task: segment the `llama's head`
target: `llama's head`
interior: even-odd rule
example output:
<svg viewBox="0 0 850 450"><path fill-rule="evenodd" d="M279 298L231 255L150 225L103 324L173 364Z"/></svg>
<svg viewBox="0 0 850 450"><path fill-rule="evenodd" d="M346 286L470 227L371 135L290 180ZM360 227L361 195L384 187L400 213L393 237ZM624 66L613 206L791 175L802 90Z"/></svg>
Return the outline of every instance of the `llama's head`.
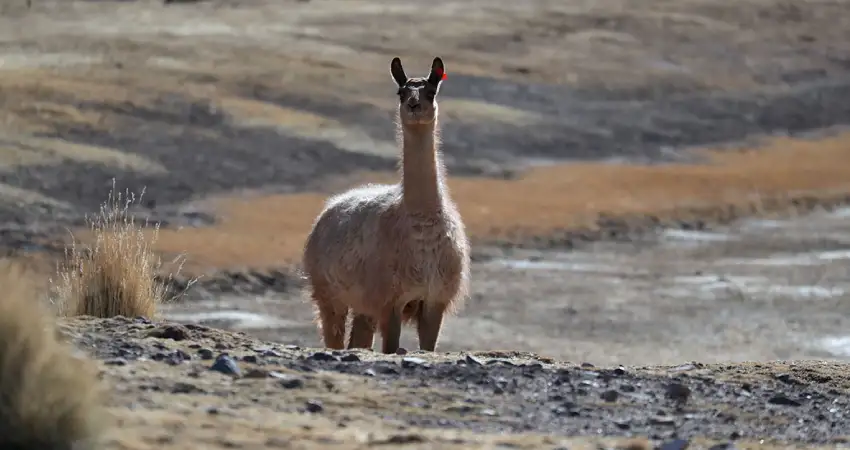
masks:
<svg viewBox="0 0 850 450"><path fill-rule="evenodd" d="M445 70L442 60L438 57L433 60L430 74L423 78L408 78L404 71L400 58L396 57L391 61L391 75L398 86L399 106L399 117L403 125L419 125L432 124L437 118L438 108L436 100L440 85L445 76Z"/></svg>

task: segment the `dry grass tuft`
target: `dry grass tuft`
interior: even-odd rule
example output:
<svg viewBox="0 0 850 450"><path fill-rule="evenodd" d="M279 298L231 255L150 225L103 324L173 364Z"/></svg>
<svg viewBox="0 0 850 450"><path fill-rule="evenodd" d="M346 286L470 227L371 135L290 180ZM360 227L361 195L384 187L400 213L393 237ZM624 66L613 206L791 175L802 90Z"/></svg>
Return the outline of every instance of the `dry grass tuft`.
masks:
<svg viewBox="0 0 850 450"><path fill-rule="evenodd" d="M115 195L114 185L108 199L101 207L98 215L87 220L90 227L92 245L79 249L75 240L66 250L66 260L59 270L59 282L54 285L57 296L54 301L62 315L71 316L84 315L105 318L118 316L133 317L154 317L160 304L166 301L167 288L154 278L162 263L152 248L158 236L159 225L152 226L152 233L144 233L144 227L137 224L129 209L136 197L128 193L123 197L120 193Z"/></svg>
<svg viewBox="0 0 850 450"><path fill-rule="evenodd" d="M87 361L74 357L71 348L57 340L51 313L20 269L8 264L0 269L4 294L0 300L0 449L80 449L93 448L99 440L103 420L98 382L94 368Z"/></svg>

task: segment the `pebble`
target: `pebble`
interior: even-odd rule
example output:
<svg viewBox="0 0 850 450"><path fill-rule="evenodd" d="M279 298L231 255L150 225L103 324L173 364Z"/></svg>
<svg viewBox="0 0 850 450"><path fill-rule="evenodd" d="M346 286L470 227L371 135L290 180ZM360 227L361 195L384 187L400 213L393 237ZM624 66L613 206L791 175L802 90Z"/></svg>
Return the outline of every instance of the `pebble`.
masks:
<svg viewBox="0 0 850 450"><path fill-rule="evenodd" d="M209 370L216 371L224 374L237 376L241 375L241 371L238 365L234 359L227 355L221 353L216 359L212 366L210 366Z"/></svg>
<svg viewBox="0 0 850 450"><path fill-rule="evenodd" d="M608 390L601 393L600 396L601 399L606 402L615 402L618 400L619 394L616 390Z"/></svg>
<svg viewBox="0 0 850 450"><path fill-rule="evenodd" d="M256 355L246 355L241 358L244 362L255 364L259 361Z"/></svg>
<svg viewBox="0 0 850 450"><path fill-rule="evenodd" d="M206 348L202 348L197 350L197 354L199 355L202 360L212 360L214 357L214 352L211 350Z"/></svg>
<svg viewBox="0 0 850 450"><path fill-rule="evenodd" d="M120 358L116 358L105 360L104 363L105 365L116 366L124 366L128 364L128 360L118 357Z"/></svg>
<svg viewBox="0 0 850 450"><path fill-rule="evenodd" d="M801 403L782 394L778 394L768 399L768 403L776 405L789 406L795 406L793 407L801 406Z"/></svg>
<svg viewBox="0 0 850 450"><path fill-rule="evenodd" d="M426 367L428 363L424 359L413 357L404 357L401 364L403 368Z"/></svg>
<svg viewBox="0 0 850 450"><path fill-rule="evenodd" d="M323 412L324 408L321 402L316 400L308 400L305 405L306 405L306 410L311 413L318 413Z"/></svg>
<svg viewBox="0 0 850 450"><path fill-rule="evenodd" d="M736 450L736 445L735 447L734 443L729 442L725 442L727 443L722 443L712 446L707 450Z"/></svg>
<svg viewBox="0 0 850 450"><path fill-rule="evenodd" d="M674 382L666 386L666 397L678 403L683 404L687 402L690 396L691 392L690 388L681 383Z"/></svg>
<svg viewBox="0 0 850 450"><path fill-rule="evenodd" d="M361 358L357 355L353 353L347 353L340 358L341 361L346 362L360 362Z"/></svg>
<svg viewBox="0 0 850 450"><path fill-rule="evenodd" d="M404 347L400 347L396 350L396 354L399 355L405 355L408 353L407 349L403 348Z"/></svg>
<svg viewBox="0 0 850 450"><path fill-rule="evenodd" d="M484 362L480 359L472 355L466 355L465 359L464 360L467 364L477 366L483 366Z"/></svg>
<svg viewBox="0 0 850 450"><path fill-rule="evenodd" d="M680 439L673 439L662 444L659 448L659 450L684 450L688 447L690 443L688 440Z"/></svg>
<svg viewBox="0 0 850 450"><path fill-rule="evenodd" d="M304 387L304 383L303 379L293 376L285 375L282 377L280 377L279 385L285 389L299 389Z"/></svg>
<svg viewBox="0 0 850 450"><path fill-rule="evenodd" d="M322 351L319 351L314 353L307 357L307 360L314 361L340 361L340 358L330 353Z"/></svg>
<svg viewBox="0 0 850 450"><path fill-rule="evenodd" d="M190 331L185 326L177 324L168 325L153 329L147 333L147 337L151 337L165 339L170 339L176 341L180 341L185 340L191 337Z"/></svg>

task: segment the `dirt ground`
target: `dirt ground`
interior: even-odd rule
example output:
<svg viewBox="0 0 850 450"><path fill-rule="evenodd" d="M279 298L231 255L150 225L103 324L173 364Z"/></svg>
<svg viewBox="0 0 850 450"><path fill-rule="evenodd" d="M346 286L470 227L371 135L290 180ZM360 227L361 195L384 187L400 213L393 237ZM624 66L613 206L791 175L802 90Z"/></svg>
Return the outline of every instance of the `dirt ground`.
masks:
<svg viewBox="0 0 850 450"><path fill-rule="evenodd" d="M167 4L157 1L0 0L0 248L5 256L48 271L70 232L84 239L83 218L105 200L112 186L144 194L134 209L141 218L162 224L157 245L166 261L185 253L185 275L205 275L181 301L163 310L169 319L239 330L277 343L318 346L311 308L299 295L296 259L310 223L328 194L366 180L393 181L397 152L392 114L395 100L388 64L400 55L409 74L423 73L434 56L442 56L449 74L440 95L443 152L452 177L449 183L474 240L473 294L461 315L449 321L440 346L444 351L521 351L607 367L686 363L695 360L749 373L742 361L803 359L850 360L847 270L850 234L841 205L850 203L848 125L850 113L850 1L716 0L473 1L277 0L221 0ZM164 427L175 436L230 446L211 430L231 415L199 413L198 429L182 424L182 408L207 408L208 395L165 406L168 395L140 394L148 380L177 380L161 363L109 367L109 376L130 385L115 405L128 430L116 448L182 444L155 435ZM356 426L327 438L325 425L287 409L286 421L313 421L300 431L304 447L345 440L371 423L378 440L397 432L374 425L377 405ZM485 432L579 433L560 422L543 420L539 429L523 430L529 410L503 411L511 401L532 408L515 398L487 406L520 422L493 420ZM747 436L824 443L847 430L805 435L791 427L758 428L754 402L745 408ZM409 421L425 439L451 444L440 417ZM535 440L502 444L494 435L462 435L453 445L537 445ZM659 434L657 426L606 424L598 434ZM716 415L687 436L730 438ZM254 388L235 388L215 397L231 406ZM529 395L556 375L546 372L516 395ZM268 410L248 409L239 419L243 426ZM765 381L789 367L766 362ZM596 444L552 441L552 447ZM801 419L817 413L797 408ZM727 392L710 391L725 403ZM514 372L497 376L524 380Z"/></svg>
<svg viewBox="0 0 850 450"><path fill-rule="evenodd" d="M664 444L671 448L784 448L792 444L814 448L846 444L850 438L846 415L850 410L850 384L846 364L808 361L710 365L690 363L672 367L598 367L558 362L534 354L515 352L442 353L389 356L360 351L331 353L269 343L200 326L161 325L141 320L119 318L112 320L79 319L63 322L62 332L98 359L111 390L107 404L120 427L107 437L111 449L176 449L202 445L212 448L371 448L381 446L396 448L619 448L642 449ZM228 357L230 369L223 373L209 368Z"/></svg>

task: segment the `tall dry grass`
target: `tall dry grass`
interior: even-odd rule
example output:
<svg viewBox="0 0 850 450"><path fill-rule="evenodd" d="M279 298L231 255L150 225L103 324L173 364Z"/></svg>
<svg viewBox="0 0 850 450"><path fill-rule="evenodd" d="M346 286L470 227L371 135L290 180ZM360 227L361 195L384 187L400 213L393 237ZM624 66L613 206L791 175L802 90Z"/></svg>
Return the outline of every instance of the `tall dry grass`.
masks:
<svg viewBox="0 0 850 450"><path fill-rule="evenodd" d="M84 315L105 318L117 316L153 318L157 315L158 307L167 300L167 287L155 279L162 262L152 248L158 236L159 226L153 225L153 233L144 233L145 224L139 224L131 213L130 208L137 198L127 191L123 196L115 191L114 184L106 202L101 205L99 214L87 218L89 245L82 245L74 238L71 244L66 248L64 264L59 267L58 280L53 283L55 294L53 301L61 315L70 316Z"/></svg>
<svg viewBox="0 0 850 450"><path fill-rule="evenodd" d="M71 346L58 341L53 317L38 289L28 282L31 278L18 267L0 263L0 284L3 288L3 294L0 298L0 449L87 449L95 446L102 431L103 411L95 368L88 361L74 357Z"/></svg>

